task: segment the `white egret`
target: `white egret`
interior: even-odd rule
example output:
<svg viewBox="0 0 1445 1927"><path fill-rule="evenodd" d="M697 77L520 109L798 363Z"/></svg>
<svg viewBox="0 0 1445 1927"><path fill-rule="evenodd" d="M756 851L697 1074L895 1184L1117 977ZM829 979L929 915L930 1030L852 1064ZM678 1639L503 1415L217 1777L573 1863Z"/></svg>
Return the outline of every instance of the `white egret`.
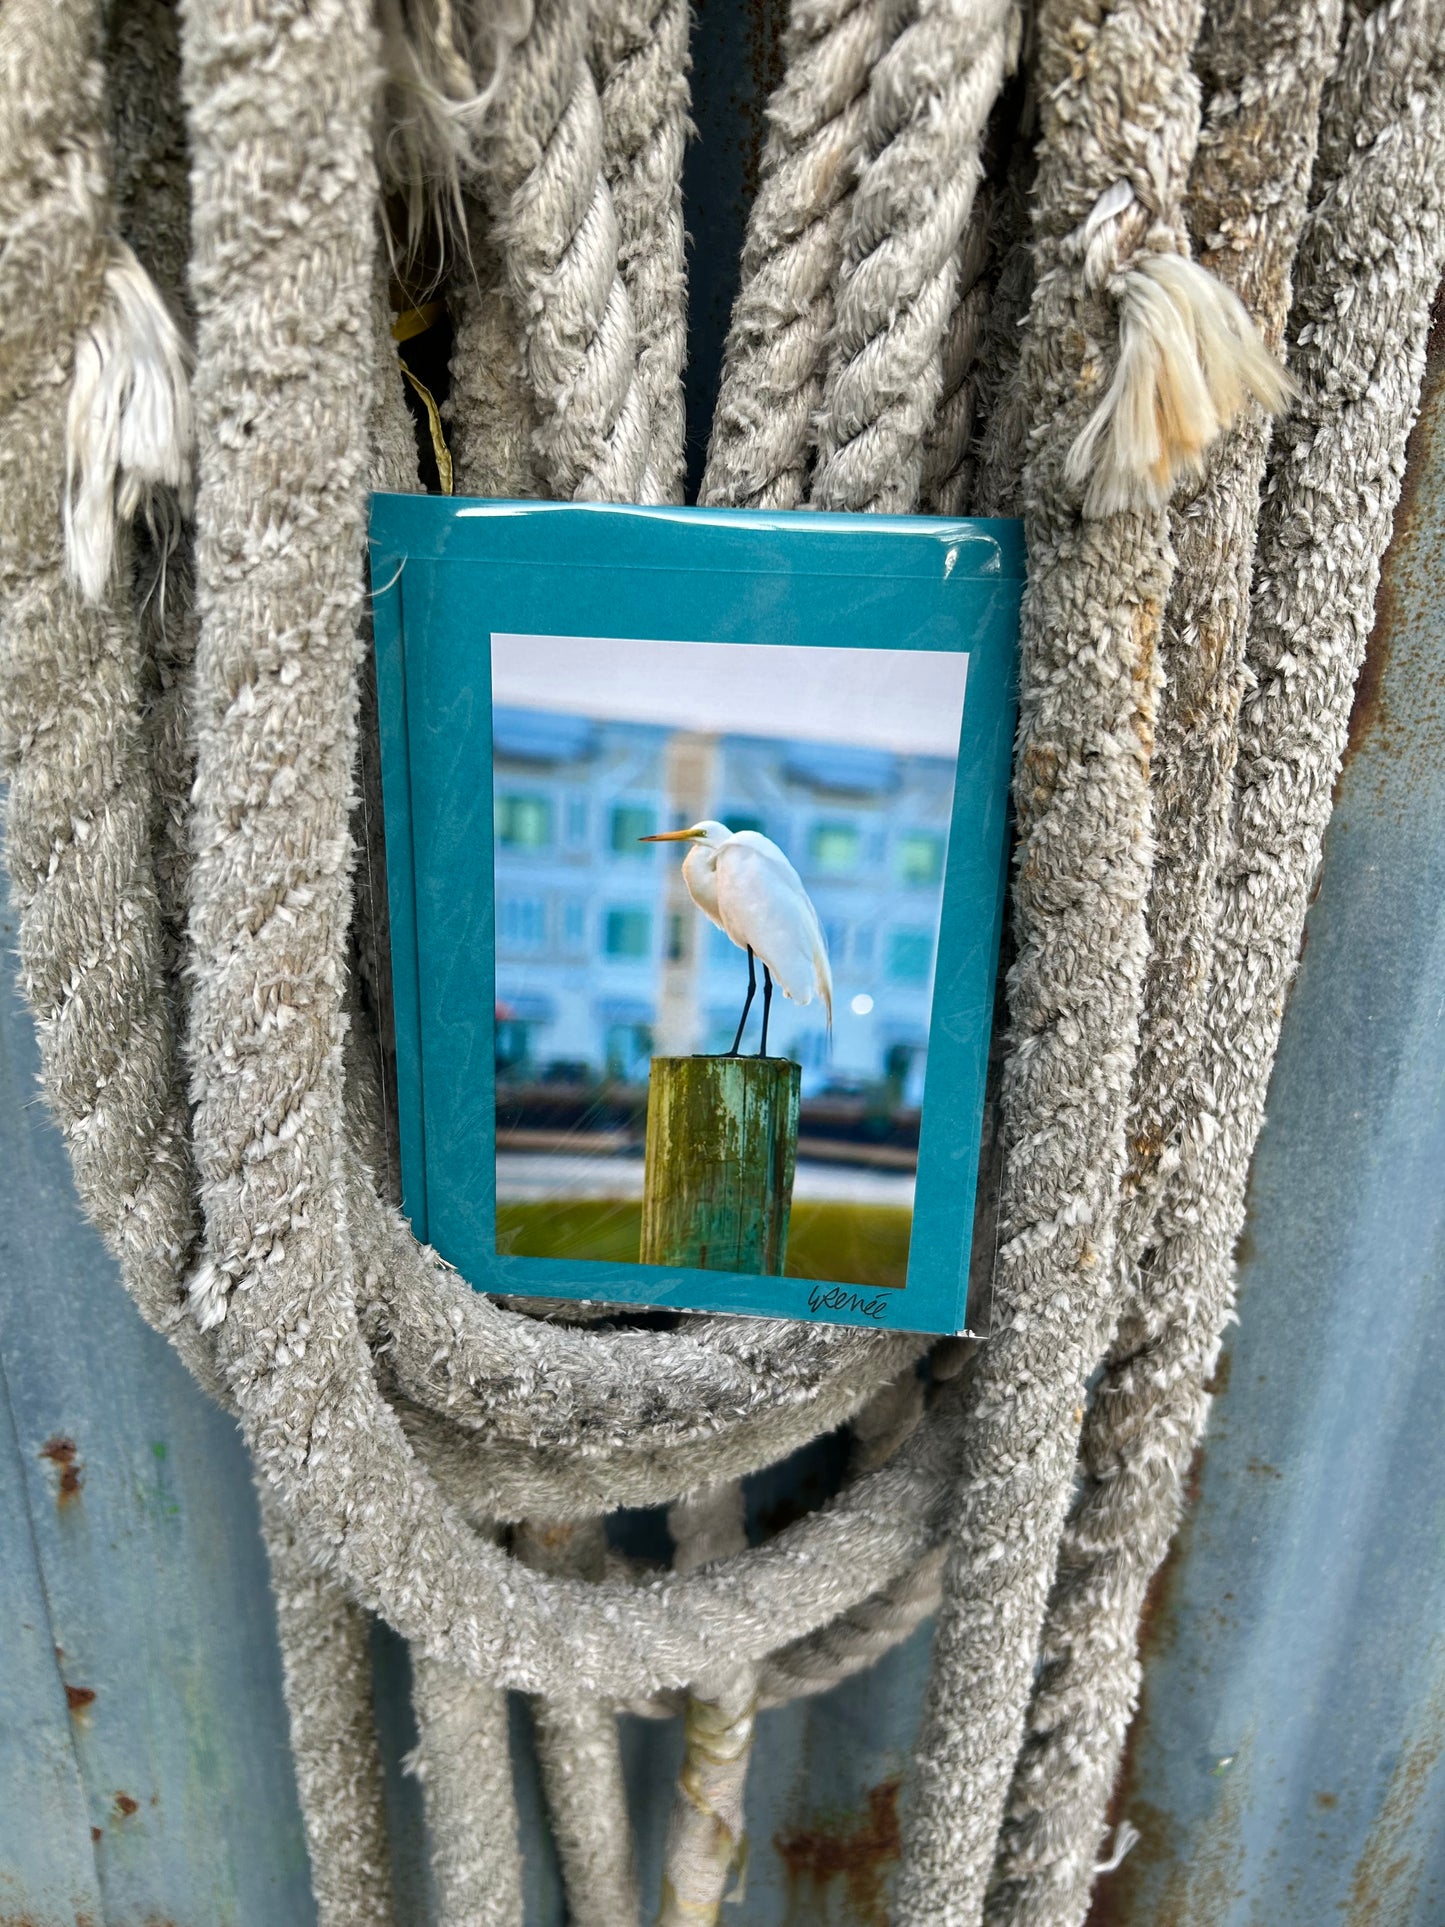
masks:
<svg viewBox="0 0 1445 1927"><path fill-rule="evenodd" d="M687 841L691 846L681 868L686 886L695 905L749 956L748 989L736 1036L726 1056L737 1056L756 987L755 957L762 961L764 978L761 1056L766 1056L770 1004L774 979L786 998L805 1007L817 996L825 1006L830 1032L832 1023L832 979L826 943L818 916L794 867L774 841L755 831L734 832L722 822L705 820L689 827L641 838L643 842Z"/></svg>

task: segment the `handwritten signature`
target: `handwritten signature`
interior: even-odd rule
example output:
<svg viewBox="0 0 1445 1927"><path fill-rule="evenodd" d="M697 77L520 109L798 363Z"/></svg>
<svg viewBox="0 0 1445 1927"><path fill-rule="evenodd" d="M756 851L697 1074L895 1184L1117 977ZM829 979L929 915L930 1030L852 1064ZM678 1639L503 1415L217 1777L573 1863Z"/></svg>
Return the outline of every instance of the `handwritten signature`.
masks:
<svg viewBox="0 0 1445 1927"><path fill-rule="evenodd" d="M888 1310L888 1294L868 1295L837 1286L825 1288L814 1284L809 1291L809 1311L815 1313L820 1311L847 1312L881 1322L886 1318Z"/></svg>

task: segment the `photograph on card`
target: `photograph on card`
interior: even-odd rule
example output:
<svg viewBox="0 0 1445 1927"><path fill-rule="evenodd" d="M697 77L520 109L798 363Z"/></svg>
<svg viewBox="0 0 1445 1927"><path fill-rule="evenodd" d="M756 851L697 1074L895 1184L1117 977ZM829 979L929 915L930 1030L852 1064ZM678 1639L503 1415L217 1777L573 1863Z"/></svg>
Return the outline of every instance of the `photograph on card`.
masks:
<svg viewBox="0 0 1445 1927"><path fill-rule="evenodd" d="M872 1291L903 1288L907 1275L937 956L968 661L965 652L499 634L491 635L495 946L496 1249L499 1255L683 1266L826 1281Z"/></svg>

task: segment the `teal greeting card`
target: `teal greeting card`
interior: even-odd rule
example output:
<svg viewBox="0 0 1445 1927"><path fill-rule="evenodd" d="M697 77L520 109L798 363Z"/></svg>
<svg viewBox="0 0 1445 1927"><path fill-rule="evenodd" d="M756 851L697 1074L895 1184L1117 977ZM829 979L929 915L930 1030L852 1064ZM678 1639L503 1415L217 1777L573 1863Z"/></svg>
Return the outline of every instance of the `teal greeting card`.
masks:
<svg viewBox="0 0 1445 1927"><path fill-rule="evenodd" d="M943 1333L987 1322L967 1296L1003 882L1022 542L1016 522L486 502L404 495L373 498L371 537L404 1205L415 1230L482 1290L654 1307L779 1315Z"/></svg>

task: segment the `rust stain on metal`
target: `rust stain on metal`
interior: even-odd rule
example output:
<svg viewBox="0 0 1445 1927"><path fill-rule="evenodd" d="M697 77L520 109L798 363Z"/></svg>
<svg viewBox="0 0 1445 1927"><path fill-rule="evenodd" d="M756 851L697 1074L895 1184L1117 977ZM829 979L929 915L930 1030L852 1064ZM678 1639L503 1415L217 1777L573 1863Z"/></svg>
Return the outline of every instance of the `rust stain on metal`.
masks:
<svg viewBox="0 0 1445 1927"><path fill-rule="evenodd" d="M49 1923L43 1922L27 1911L22 1914L6 1914L0 1917L0 1927L49 1927ZM97 1927L94 1917L85 1912L76 1912L72 1918L70 1927Z"/></svg>
<svg viewBox="0 0 1445 1927"><path fill-rule="evenodd" d="M1126 1812L1140 1832L1140 1840L1114 1875L1105 1877L1097 1891L1085 1927L1153 1927L1212 1927L1226 1919L1243 1892L1244 1845L1241 1828L1249 1797L1248 1738L1220 1775L1222 1792L1206 1822L1191 1832L1186 1851L1181 1851L1172 1817L1143 1799L1129 1801ZM1150 1864L1167 1870L1164 1886L1145 1911L1142 1874Z"/></svg>
<svg viewBox="0 0 1445 1927"><path fill-rule="evenodd" d="M57 1504L65 1506L78 1497L83 1486L83 1471L78 1456L78 1449L74 1440L61 1434L50 1438L41 1449L40 1456L48 1460L60 1470L57 1488Z"/></svg>
<svg viewBox="0 0 1445 1927"><path fill-rule="evenodd" d="M97 1825L92 1825L90 1829L91 1837L93 1844L97 1844L104 1838L104 1829Z"/></svg>
<svg viewBox="0 0 1445 1927"><path fill-rule="evenodd" d="M772 1842L786 1869L789 1898L788 1919L818 1919L826 1891L839 1881L848 1907L846 1919L858 1927L889 1927L884 1888L888 1868L899 1859L901 1841L898 1801L901 1779L894 1775L868 1791L863 1815L778 1833Z"/></svg>
<svg viewBox="0 0 1445 1927"><path fill-rule="evenodd" d="M65 1690L68 1708L72 1715L82 1714L95 1702L97 1695L95 1690L89 1687L67 1684Z"/></svg>
<svg viewBox="0 0 1445 1927"><path fill-rule="evenodd" d="M117 1791L114 1797L114 1805L116 1810L122 1817L129 1818L139 1810L139 1803L135 1798L125 1791Z"/></svg>
<svg viewBox="0 0 1445 1927"><path fill-rule="evenodd" d="M1400 1755L1354 1871L1344 1920L1347 1927L1372 1927L1383 1921L1414 1919L1416 1897L1429 1835L1420 1828L1418 1813L1445 1748L1445 1689L1438 1687L1426 1703L1421 1727Z"/></svg>

